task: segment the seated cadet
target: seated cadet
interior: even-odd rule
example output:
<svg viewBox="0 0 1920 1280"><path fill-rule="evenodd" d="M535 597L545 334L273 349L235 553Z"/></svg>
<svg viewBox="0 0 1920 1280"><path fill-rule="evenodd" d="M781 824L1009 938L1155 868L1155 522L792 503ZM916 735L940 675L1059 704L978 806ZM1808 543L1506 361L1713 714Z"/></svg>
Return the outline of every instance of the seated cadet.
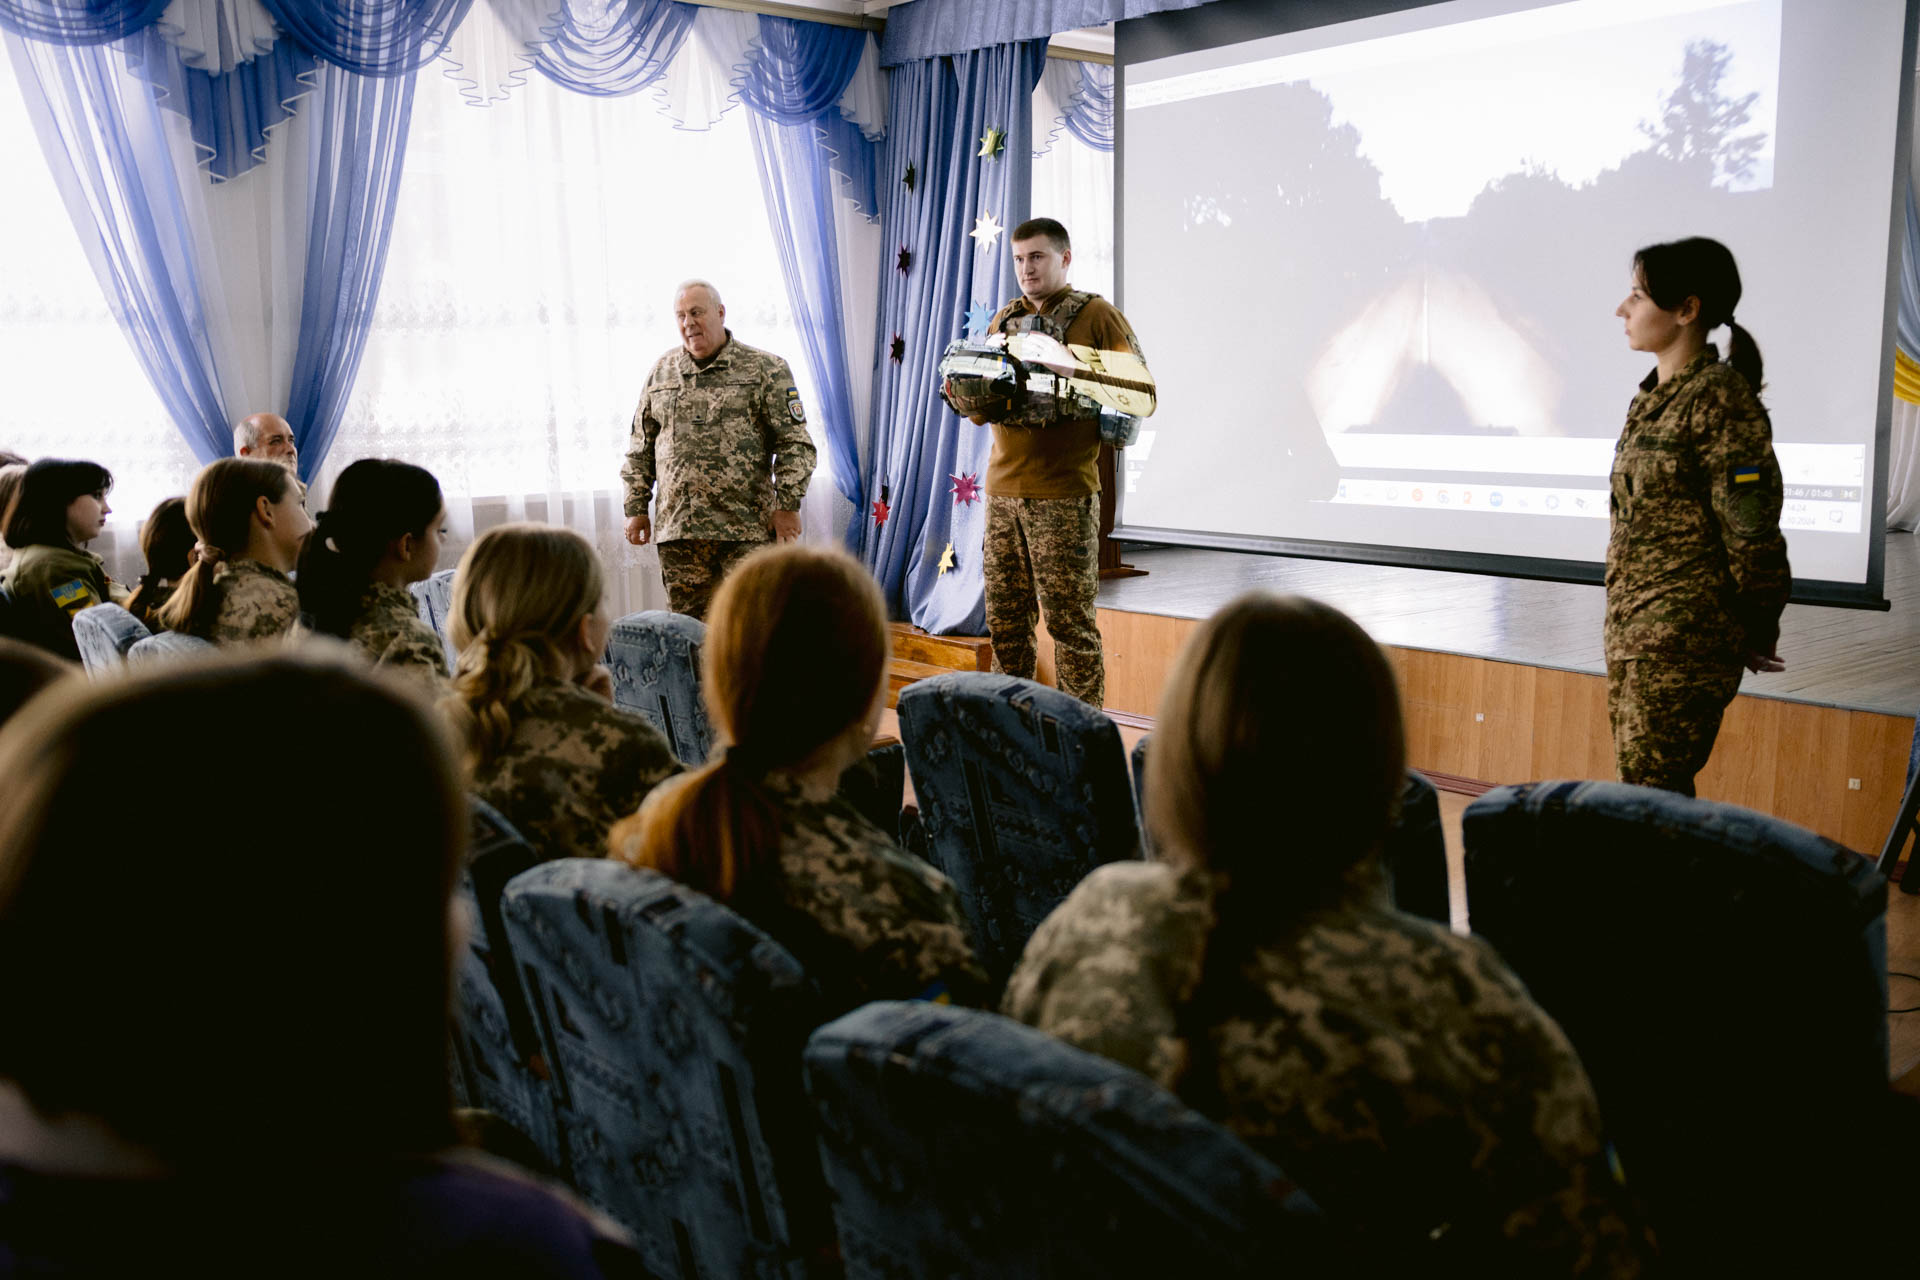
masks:
<svg viewBox="0 0 1920 1280"><path fill-rule="evenodd" d="M72 681L39 697L0 737L0 1038L0 1275L252 1277L256 1276L589 1277L645 1274L615 1229L525 1174L472 1153L453 1153L446 1034L454 947L448 900L465 853L467 814L443 732L431 713L387 678L332 660L275 653L99 683ZM195 821L186 857L156 857L153 842L115 837L72 815L98 813L104 778L124 812L178 811L179 771L127 767L128 744L164 740L182 762L223 760L260 733L272 734L276 766L300 785L225 787L215 821Z"/></svg>
<svg viewBox="0 0 1920 1280"><path fill-rule="evenodd" d="M85 550L85 544L99 535L111 510L106 497L114 482L111 473L95 462L47 458L32 463L20 478L3 530L13 555L4 579L15 600L15 629L19 637L59 655L78 661L78 650L72 631L72 616L95 604L126 601L127 590L110 580L99 557Z"/></svg>
<svg viewBox="0 0 1920 1280"><path fill-rule="evenodd" d="M290 578L311 525L298 485L287 470L273 463L228 457L207 465L196 477L186 503L187 518L198 540L193 561L158 616L166 627L225 645L280 638L292 632L299 619L299 596Z"/></svg>
<svg viewBox="0 0 1920 1280"><path fill-rule="evenodd" d="M153 633L166 629L158 615L192 562L196 537L187 519L185 498L171 497L158 503L140 530L141 548L147 567L126 604L127 609Z"/></svg>
<svg viewBox="0 0 1920 1280"><path fill-rule="evenodd" d="M600 662L610 630L600 560L587 540L566 529L532 524L507 524L486 531L466 550L455 574L450 635L459 655L446 707L464 751L472 791L495 808L546 858L604 857L607 831L617 819L633 811L655 784L680 770L665 736L643 717L612 705L612 675Z"/></svg>
<svg viewBox="0 0 1920 1280"><path fill-rule="evenodd" d="M431 576L440 557L446 514L439 485L429 471L403 462L364 458L349 465L334 482L327 510L321 513L299 561L298 588L301 604L315 632L347 639L377 664L392 666L420 679L435 696L447 690L446 651L437 632L420 617L417 602L407 586Z"/></svg>
<svg viewBox="0 0 1920 1280"><path fill-rule="evenodd" d="M1336 1219L1389 1251L1441 1257L1473 1274L1637 1274L1643 1256L1626 1195L1612 1175L1593 1090L1569 1041L1488 946L1392 908L1379 855L1405 780L1401 713L1392 672L1379 648L1343 613L1306 598L1244 595L1201 626L1185 646L1162 696L1147 768L1146 816L1159 860L1098 867L1036 931L1010 981L1003 1006L1010 1016L1142 1071L1271 1156Z"/></svg>
<svg viewBox="0 0 1920 1280"><path fill-rule="evenodd" d="M718 738L727 745L706 766L660 787L609 839L613 854L634 866L655 869L734 908L790 949L820 985L835 1013L875 999L926 997L977 1003L987 990L952 885L937 869L906 853L835 791L844 771L871 747L887 688L888 644L884 600L869 572L843 552L783 543L748 555L723 581L711 607L702 659L702 688Z"/></svg>

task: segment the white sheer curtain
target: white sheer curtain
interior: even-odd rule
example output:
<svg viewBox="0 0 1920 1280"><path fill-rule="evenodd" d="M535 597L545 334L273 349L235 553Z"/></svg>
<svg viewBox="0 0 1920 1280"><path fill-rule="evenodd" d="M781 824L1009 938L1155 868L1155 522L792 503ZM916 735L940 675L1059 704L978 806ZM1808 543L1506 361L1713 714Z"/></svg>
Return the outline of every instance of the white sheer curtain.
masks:
<svg viewBox="0 0 1920 1280"><path fill-rule="evenodd" d="M608 100L568 93L535 75L484 109L469 105L458 83L429 74L418 85L403 191L375 322L353 399L321 479L321 493L348 462L366 456L397 457L426 466L442 481L454 527L445 563L449 567L475 532L505 520L530 519L573 527L593 541L608 565L613 607L621 613L665 606L655 551L625 544L618 475L640 389L655 358L678 343L670 315L674 286L690 276L711 279L720 290L735 338L787 357L807 398L809 381L779 272L743 115L732 111L703 133L678 130L648 93ZM832 539L834 486L823 450L802 514L810 539Z"/></svg>
<svg viewBox="0 0 1920 1280"><path fill-rule="evenodd" d="M1112 299L1114 286L1114 203L1112 154L1088 147L1057 122L1080 75L1078 62L1051 57L1035 94L1031 214L1056 218L1068 228L1073 244L1072 285Z"/></svg>

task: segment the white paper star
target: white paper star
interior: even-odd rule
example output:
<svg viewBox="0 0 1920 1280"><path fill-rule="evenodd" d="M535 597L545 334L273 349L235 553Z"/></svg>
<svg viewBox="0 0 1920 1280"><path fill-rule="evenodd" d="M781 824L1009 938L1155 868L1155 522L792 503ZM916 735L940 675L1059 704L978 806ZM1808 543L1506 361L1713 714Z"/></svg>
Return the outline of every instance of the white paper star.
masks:
<svg viewBox="0 0 1920 1280"><path fill-rule="evenodd" d="M969 234L977 239L977 248L991 249L1004 229L990 212L985 212L976 221L975 227Z"/></svg>

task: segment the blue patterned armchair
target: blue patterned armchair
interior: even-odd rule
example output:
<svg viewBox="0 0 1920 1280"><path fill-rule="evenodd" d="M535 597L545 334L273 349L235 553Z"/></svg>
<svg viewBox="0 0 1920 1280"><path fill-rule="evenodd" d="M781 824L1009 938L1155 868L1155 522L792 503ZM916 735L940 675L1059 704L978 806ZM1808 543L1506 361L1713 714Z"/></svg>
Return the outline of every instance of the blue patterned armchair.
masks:
<svg viewBox="0 0 1920 1280"><path fill-rule="evenodd" d="M1492 790L1469 806L1464 819L1471 926L1494 946L1571 1039L1588 1069L1629 1177L1647 1204L1668 1260L1678 1272L1767 1273L1794 1248L1795 1233L1839 1228L1815 1201L1845 1188L1840 1172L1882 1136L1870 1117L1886 1094L1888 1064L1886 883L1865 859L1824 838L1760 813L1647 788L1607 782L1544 782Z"/></svg>
<svg viewBox="0 0 1920 1280"><path fill-rule="evenodd" d="M416 600L420 615L439 635L451 670L456 658L450 637L451 607L455 570L446 570L435 573L425 580L409 584L409 589Z"/></svg>
<svg viewBox="0 0 1920 1280"><path fill-rule="evenodd" d="M724 906L655 873L604 860L565 859L538 866L513 880L506 893L507 925L552 1074L569 1171L574 1187L633 1231L649 1269L657 1276L804 1277L814 1259L831 1253L831 1226L798 1068L800 1047L819 1016L816 995L797 961L785 949Z"/></svg>
<svg viewBox="0 0 1920 1280"><path fill-rule="evenodd" d="M700 655L706 632L705 624L696 619L664 610L630 614L613 623L608 644L608 659L614 679L616 705L645 717L664 733L678 758L690 767L705 763L712 744L712 734L700 687Z"/></svg>
<svg viewBox="0 0 1920 1280"><path fill-rule="evenodd" d="M149 629L123 607L110 603L102 603L77 613L73 619L73 634L83 665L90 677L114 672L123 666L127 655L136 642L151 636Z"/></svg>
<svg viewBox="0 0 1920 1280"><path fill-rule="evenodd" d="M1444 835L1436 788L1420 774L1409 768L1401 797L1399 819L1387 839L1382 856L1392 880L1394 903L1401 910L1445 925L1450 922L1448 874ZM1146 763L1151 733L1138 738L1131 752L1131 770L1143 848L1150 846L1144 811Z"/></svg>
<svg viewBox="0 0 1920 1280"><path fill-rule="evenodd" d="M954 1276L1060 1277L1312 1275L1328 1243L1319 1211L1269 1161L1141 1075L996 1014L920 1003L880 1002L865 1006L817 1030L806 1047L806 1077L849 1280L942 1280Z"/></svg>
<svg viewBox="0 0 1920 1280"><path fill-rule="evenodd" d="M1026 679L985 673L951 673L916 682L900 691L897 714L932 861L956 884L982 961L995 981L1004 980L1035 928L1096 865L1139 856L1139 834L1125 756L1117 728L1105 714L1059 691Z"/></svg>
<svg viewBox="0 0 1920 1280"><path fill-rule="evenodd" d="M209 640L179 632L165 631L136 640L126 654L129 666L144 666L150 664L161 664L213 651L216 646Z"/></svg>
<svg viewBox="0 0 1920 1280"><path fill-rule="evenodd" d="M460 1083L467 1104L492 1113L534 1143L557 1175L565 1171L554 1115L552 1092L545 1079L546 1066L509 943L502 912L505 887L511 879L539 863L539 855L497 811L471 796L469 860L456 890L456 904L467 920L467 944L458 955L455 973L456 1018L454 1043Z"/></svg>

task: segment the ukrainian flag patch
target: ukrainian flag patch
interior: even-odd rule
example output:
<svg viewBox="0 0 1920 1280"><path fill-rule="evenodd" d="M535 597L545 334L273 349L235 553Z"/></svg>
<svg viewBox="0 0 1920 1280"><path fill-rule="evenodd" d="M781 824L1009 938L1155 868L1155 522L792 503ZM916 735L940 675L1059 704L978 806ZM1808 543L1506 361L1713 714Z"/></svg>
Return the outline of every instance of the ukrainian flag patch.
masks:
<svg viewBox="0 0 1920 1280"><path fill-rule="evenodd" d="M73 612L92 603L92 592L82 580L75 579L55 586L51 589L52 598L57 605L68 612Z"/></svg>
<svg viewBox="0 0 1920 1280"><path fill-rule="evenodd" d="M1738 485L1743 484L1758 483L1761 477L1760 468L1756 466L1734 468L1731 473L1732 483Z"/></svg>

